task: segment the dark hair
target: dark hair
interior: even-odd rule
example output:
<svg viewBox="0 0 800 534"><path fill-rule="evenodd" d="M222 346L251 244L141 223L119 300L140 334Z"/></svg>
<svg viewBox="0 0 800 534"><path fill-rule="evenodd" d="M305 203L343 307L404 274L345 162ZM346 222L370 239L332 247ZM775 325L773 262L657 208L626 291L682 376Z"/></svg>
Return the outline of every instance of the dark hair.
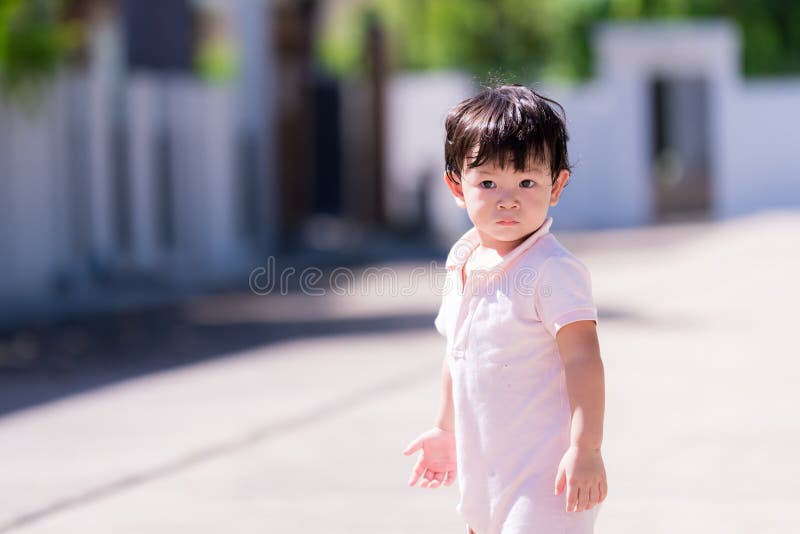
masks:
<svg viewBox="0 0 800 534"><path fill-rule="evenodd" d="M516 171L525 171L532 156L536 162L548 164L553 182L561 170L571 170L567 150L568 135L566 130L564 109L560 104L537 93L529 88L517 84L486 88L480 93L461 102L450 110L446 119L445 163L449 178L454 181L453 174L461 179L465 158L472 157L474 148L479 148L467 167L475 168L490 160L502 168L511 160Z"/></svg>

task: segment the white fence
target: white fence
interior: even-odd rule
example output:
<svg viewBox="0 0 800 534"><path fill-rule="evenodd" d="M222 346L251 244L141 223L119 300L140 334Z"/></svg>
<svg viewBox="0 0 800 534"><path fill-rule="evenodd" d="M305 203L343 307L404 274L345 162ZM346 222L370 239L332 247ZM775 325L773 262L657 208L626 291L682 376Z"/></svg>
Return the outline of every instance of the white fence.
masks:
<svg viewBox="0 0 800 534"><path fill-rule="evenodd" d="M205 283L242 275L254 264L261 241L259 224L252 215L263 209L258 203L263 187L262 137L257 129L249 129L240 123L234 87L214 87L186 78L162 78L141 75L128 78L120 102L112 102L113 92L83 75L62 76L44 96L41 106L35 113L27 113L18 106L0 105L0 298L8 302L46 298L58 290L86 293L104 279L132 280L142 276L155 277L174 285Z"/></svg>
<svg viewBox="0 0 800 534"><path fill-rule="evenodd" d="M276 93L270 17L272 11L260 0L236 0L226 4L239 52L239 77L224 85L209 85L191 76L125 72L120 20L103 12L91 21L88 63L84 71L62 73L45 91L35 111L0 98L0 317L30 307L34 314L54 302L69 310L80 302L89 304L143 288L196 288L234 280L245 281L250 270L271 250L276 239L277 203L275 188L274 110Z"/></svg>

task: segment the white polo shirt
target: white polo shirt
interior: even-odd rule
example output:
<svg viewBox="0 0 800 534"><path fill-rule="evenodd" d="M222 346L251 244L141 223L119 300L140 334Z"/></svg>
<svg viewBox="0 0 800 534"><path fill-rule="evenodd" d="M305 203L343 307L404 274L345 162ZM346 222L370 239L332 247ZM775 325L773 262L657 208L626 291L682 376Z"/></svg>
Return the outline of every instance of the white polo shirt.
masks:
<svg viewBox="0 0 800 534"><path fill-rule="evenodd" d="M553 495L558 464L569 446L571 412L563 365L554 336L563 325L582 320L597 320L588 269L548 232L553 220L549 216L538 230L511 252L492 271L473 271L463 284L462 275L465 262L480 243L474 227L454 244L446 261L447 275L441 307L435 321L436 329L447 337L447 359L452 376L460 501L456 509L476 534L591 534L599 506L580 512L566 512L566 489L558 496Z"/></svg>

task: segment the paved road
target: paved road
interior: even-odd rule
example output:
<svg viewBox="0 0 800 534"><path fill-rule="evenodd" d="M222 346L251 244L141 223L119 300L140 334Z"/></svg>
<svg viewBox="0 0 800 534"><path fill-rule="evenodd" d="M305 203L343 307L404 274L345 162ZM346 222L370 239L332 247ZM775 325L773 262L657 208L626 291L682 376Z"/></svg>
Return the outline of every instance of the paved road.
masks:
<svg viewBox="0 0 800 534"><path fill-rule="evenodd" d="M187 303L181 314L181 350L203 352L202 359L182 359L158 346L166 334L147 322L154 344L144 344L114 367L95 362L61 373L0 374L0 457L5 458L0 479L0 533L192 533L368 534L464 532L455 512L456 488L410 489L404 485L413 462L399 451L434 418L443 341L430 325L437 303L425 276L409 295L378 294L374 289L350 296L216 296ZM800 433L794 408L800 403L800 361L796 333L800 294L800 214L774 212L727 222L562 235L562 239L591 267L600 315L600 336L606 372L607 408L604 447L610 492L597 523L597 534L684 533L783 533L795 531ZM401 290L412 276L414 265L395 263ZM219 338L212 351L208 336Z"/></svg>

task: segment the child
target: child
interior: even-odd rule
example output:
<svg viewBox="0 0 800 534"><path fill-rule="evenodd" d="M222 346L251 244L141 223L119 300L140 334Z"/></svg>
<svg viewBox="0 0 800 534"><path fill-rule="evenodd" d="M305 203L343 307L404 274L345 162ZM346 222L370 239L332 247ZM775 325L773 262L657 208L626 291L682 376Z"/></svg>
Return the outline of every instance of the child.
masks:
<svg viewBox="0 0 800 534"><path fill-rule="evenodd" d="M456 508L474 534L591 534L599 507L607 492L606 474L600 451L604 410L604 374L596 331L596 316L588 270L548 232L552 223L548 208L556 205L570 174L562 106L520 85L489 88L455 106L446 117L445 181L459 206L465 208L474 227L455 243L447 259L447 283L435 325L448 341L442 372L442 401L436 425L410 443L403 454L422 451L408 484L431 488L452 484L457 475L461 498Z"/></svg>

